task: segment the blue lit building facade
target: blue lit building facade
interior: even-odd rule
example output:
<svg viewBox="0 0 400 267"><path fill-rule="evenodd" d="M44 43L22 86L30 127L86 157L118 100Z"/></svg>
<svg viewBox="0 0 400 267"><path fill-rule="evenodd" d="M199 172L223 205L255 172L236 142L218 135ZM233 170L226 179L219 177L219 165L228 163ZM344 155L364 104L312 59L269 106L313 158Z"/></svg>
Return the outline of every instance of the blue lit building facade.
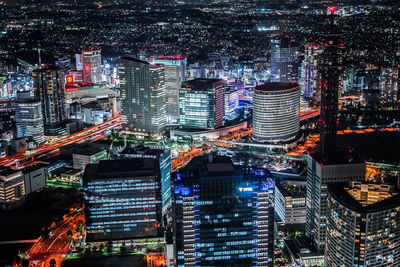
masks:
<svg viewBox="0 0 400 267"><path fill-rule="evenodd" d="M83 179L86 224L87 232L86 240L89 242L95 241L124 240L163 237L162 218L162 210L161 175L158 167L159 161L149 158L137 158L133 159L125 159L106 161L102 161L98 164L87 164Z"/></svg>
<svg viewBox="0 0 400 267"><path fill-rule="evenodd" d="M268 170L256 168L234 166L230 158L219 156L206 155L194 158L190 163L178 172L173 174L175 202L176 228L176 254L178 266L273 266L273 243L274 239L273 228L274 210L273 206L274 196L274 184L272 176Z"/></svg>

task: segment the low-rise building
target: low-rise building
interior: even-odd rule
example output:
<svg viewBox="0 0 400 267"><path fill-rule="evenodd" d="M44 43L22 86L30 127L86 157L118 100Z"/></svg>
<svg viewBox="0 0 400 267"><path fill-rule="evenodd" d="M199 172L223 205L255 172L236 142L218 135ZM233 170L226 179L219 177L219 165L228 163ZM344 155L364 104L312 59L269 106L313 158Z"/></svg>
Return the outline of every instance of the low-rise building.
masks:
<svg viewBox="0 0 400 267"><path fill-rule="evenodd" d="M275 203L275 213L279 219L278 224L284 225L293 224L305 224L306 220L306 181L296 180L276 180Z"/></svg>
<svg viewBox="0 0 400 267"><path fill-rule="evenodd" d="M90 164L97 163L101 160L105 160L107 156L107 150L101 148L97 146L82 146L73 153L73 168L76 169L84 170L87 164Z"/></svg>
<svg viewBox="0 0 400 267"><path fill-rule="evenodd" d="M3 209L11 209L21 204L24 200L26 195L24 179L22 171L13 170L7 167L0 167L0 207Z"/></svg>

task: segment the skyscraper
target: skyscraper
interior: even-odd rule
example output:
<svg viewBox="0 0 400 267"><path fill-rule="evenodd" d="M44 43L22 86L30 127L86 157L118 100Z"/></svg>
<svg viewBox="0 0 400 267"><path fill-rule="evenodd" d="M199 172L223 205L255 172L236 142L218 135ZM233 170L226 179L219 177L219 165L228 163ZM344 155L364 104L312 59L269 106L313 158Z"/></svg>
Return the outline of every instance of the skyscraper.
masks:
<svg viewBox="0 0 400 267"><path fill-rule="evenodd" d="M381 86L380 85L381 92L381 102L386 103L396 103L400 101L399 94L398 86L399 78L399 69L396 67L392 68L382 68L381 71L380 78Z"/></svg>
<svg viewBox="0 0 400 267"><path fill-rule="evenodd" d="M171 151L162 146L152 145L129 145L123 147L116 153L118 158L125 159L145 158L149 158L153 159L158 162L157 167L159 169L161 185L162 200L162 204L163 212L164 213L170 208L172 203L171 194Z"/></svg>
<svg viewBox="0 0 400 267"><path fill-rule="evenodd" d="M290 39L285 37L286 38L275 39L271 39L270 43L271 59L270 67L271 71L271 75L270 82L298 82L298 65L297 58L299 51L299 47L296 47L294 43Z"/></svg>
<svg viewBox="0 0 400 267"><path fill-rule="evenodd" d="M41 144L45 142L43 122L43 115L42 104L39 100L34 100L34 96L29 92L19 92L17 95L17 100L15 103L15 114L17 133L17 138L32 138L37 144Z"/></svg>
<svg viewBox="0 0 400 267"><path fill-rule="evenodd" d="M102 69L101 64L102 66L101 55L101 50L99 49L91 49L89 50L82 50L82 54L81 58L82 62L83 80L85 82L99 84L102 82ZM77 61L77 68L79 64Z"/></svg>
<svg viewBox="0 0 400 267"><path fill-rule="evenodd" d="M173 174L175 199L177 266L273 266L273 245L274 239L273 226L274 210L273 206L274 200L274 183L271 175L268 170L247 166L242 168L234 165L228 157L205 155L194 158L184 168Z"/></svg>
<svg viewBox="0 0 400 267"><path fill-rule="evenodd" d="M330 17L331 21L328 27L328 33L324 35L324 50L320 57L321 61L319 69L322 83L321 94L320 135L320 141L318 150L308 156L307 168L306 227L306 234L313 242L316 248L320 251L324 251L326 240L326 222L328 213L327 206L327 187L329 183L347 182L351 180L356 180L361 181L365 179L366 173L366 164L361 161L354 153L342 152L336 151L336 140L337 124L338 102L339 79L341 68L341 48L343 45L340 41L340 32L334 27L333 14Z"/></svg>
<svg viewBox="0 0 400 267"><path fill-rule="evenodd" d="M223 120L225 114L224 105L225 101L224 96L224 81L219 79L206 79L200 78L198 79L190 80L182 83L182 86L180 90L180 116L179 125L184 128L207 129L214 129L222 126Z"/></svg>
<svg viewBox="0 0 400 267"><path fill-rule="evenodd" d="M164 65L165 72L166 112L167 124L177 124L179 119L179 91L182 83L186 77L186 67L187 59L179 56L171 56L167 57L160 56L160 57L151 59L153 64L157 64Z"/></svg>
<svg viewBox="0 0 400 267"><path fill-rule="evenodd" d="M119 62L120 83L121 97L121 115L123 128L127 131L143 135L154 134L160 134L166 126L165 99L165 85L164 70L162 65L152 65L145 61L129 57L122 57Z"/></svg>
<svg viewBox="0 0 400 267"><path fill-rule="evenodd" d="M63 122L67 117L66 113L65 92L65 87L64 72L60 69L56 67L48 66L43 69L39 69L32 72L33 80L33 91L35 95L35 99L40 100L42 107L43 111L44 123L51 125Z"/></svg>
<svg viewBox="0 0 400 267"><path fill-rule="evenodd" d="M328 160L335 155L337 125L338 103L338 99L340 76L342 68L342 52L341 52L343 45L341 42L341 35L339 31L335 29L331 21L329 32L325 35L324 46L324 50L320 58L320 62L319 69L321 77L321 112L320 117L321 121L320 126L320 151L324 159Z"/></svg>
<svg viewBox="0 0 400 267"><path fill-rule="evenodd" d="M358 158L352 155L336 153L336 161L331 160L328 165L319 154L315 153L308 156L307 165L307 184L306 207L306 235L312 240L313 244L319 251L323 251L325 247L327 217L329 212L327 204L328 185L332 183L340 183L347 182L351 180L361 181L365 180L366 174L366 164L361 162Z"/></svg>
<svg viewBox="0 0 400 267"><path fill-rule="evenodd" d="M314 99L314 102L320 102L320 88L321 90L320 81L320 72L318 71L319 63L319 57L323 50L323 47L316 44L310 43L305 45L304 59L302 63L301 74L301 88L304 98L309 99Z"/></svg>
<svg viewBox="0 0 400 267"><path fill-rule="evenodd" d="M150 238L163 237L162 218L162 208L161 177L157 160L149 158L135 158L133 159L124 159L108 161L101 161L97 164L88 164L85 169L83 180L87 237L87 241L125 240L143 238Z"/></svg>
<svg viewBox="0 0 400 267"><path fill-rule="evenodd" d="M328 196L327 243L325 253L325 266L329 267L344 266L358 266L395 267L400 266L400 192L392 186L383 184L372 184L356 182L341 184L333 184L328 186Z"/></svg>

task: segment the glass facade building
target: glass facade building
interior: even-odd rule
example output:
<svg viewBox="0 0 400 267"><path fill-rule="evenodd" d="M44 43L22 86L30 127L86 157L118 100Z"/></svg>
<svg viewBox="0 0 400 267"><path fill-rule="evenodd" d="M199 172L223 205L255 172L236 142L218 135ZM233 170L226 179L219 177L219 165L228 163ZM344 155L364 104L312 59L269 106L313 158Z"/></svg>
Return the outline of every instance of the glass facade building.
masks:
<svg viewBox="0 0 400 267"><path fill-rule="evenodd" d="M326 240L326 229L328 212L328 185L332 183L338 183L347 182L351 180L364 181L366 176L366 163L360 163L359 160L351 155L337 153L335 157L338 160L327 165L322 159L320 154L309 155L307 165L307 182L306 205L306 236L312 240L314 246L320 251L324 251Z"/></svg>
<svg viewBox="0 0 400 267"><path fill-rule="evenodd" d="M122 57L119 61L120 88L121 96L121 117L123 127L126 131L144 135L155 134L160 134L164 129L166 125L165 98L165 86L164 69L162 65L150 65L148 62L129 57Z"/></svg>
<svg viewBox="0 0 400 267"><path fill-rule="evenodd" d="M318 71L319 57L323 50L321 46L316 44L306 44L304 49L304 59L302 63L301 72L301 90L304 98L309 99L314 99L318 104L320 101L320 89L321 91L320 82L320 74Z"/></svg>
<svg viewBox="0 0 400 267"><path fill-rule="evenodd" d="M158 161L147 158L136 158L134 159L124 159L108 161L102 161L98 164L90 164L86 166L83 181L87 235L86 240L89 241L124 240L144 238L163 237L162 218L162 209L161 176L158 165Z"/></svg>
<svg viewBox="0 0 400 267"><path fill-rule="evenodd" d="M273 230L274 208L274 181L268 170L250 167L236 167L228 157L205 155L194 158L184 168L173 174L175 202L174 206L176 218L176 249L178 266L273 266L273 251L274 235Z"/></svg>
<svg viewBox="0 0 400 267"><path fill-rule="evenodd" d="M160 56L160 57L152 59L152 63L155 64L163 65L165 70L165 80L166 110L167 124L177 124L179 119L179 91L182 83L186 78L186 69L187 59L179 56L173 56L168 57Z"/></svg>
<svg viewBox="0 0 400 267"><path fill-rule="evenodd" d="M163 214L168 212L168 210L171 206L172 202L171 193L171 154L170 150L162 146L154 145L131 145L122 147L121 149L117 151L117 157L124 159L144 158L153 159L158 161L158 166L159 172L161 176L161 186L162 200Z"/></svg>
<svg viewBox="0 0 400 267"><path fill-rule="evenodd" d="M298 82L298 68L297 57L299 53L299 47L295 47L289 38L282 38L280 39L271 39L270 45L271 59L270 68L271 72L270 81L273 82Z"/></svg>
<svg viewBox="0 0 400 267"><path fill-rule="evenodd" d="M67 119L65 97L65 84L64 71L56 67L48 67L36 70L32 72L33 82L33 91L35 95L35 99L39 99L42 104L44 123L50 125L57 124L62 122Z"/></svg>
<svg viewBox="0 0 400 267"><path fill-rule="evenodd" d="M300 89L298 84L292 83L266 83L256 87L253 93L253 131L252 136L256 141L263 142L284 142L295 138L299 132L300 126Z"/></svg>
<svg viewBox="0 0 400 267"><path fill-rule="evenodd" d="M225 85L223 80L215 79L205 79L199 78L182 83L179 96L180 108L180 117L179 124L182 128L205 129L213 129L222 126L223 120L225 114L224 105L225 101L224 96L224 89Z"/></svg>
<svg viewBox="0 0 400 267"><path fill-rule="evenodd" d="M82 59L82 63L83 81L85 82L99 84L102 82L102 66L101 53L101 49L92 49L88 50L82 50L81 59Z"/></svg>
<svg viewBox="0 0 400 267"><path fill-rule="evenodd" d="M390 267L400 266L400 192L393 187L388 185L367 184L360 182L353 182L345 184L334 184L328 186L328 202L327 241L325 252L325 266L329 267L344 266L372 266L381 267L385 266Z"/></svg>
<svg viewBox="0 0 400 267"><path fill-rule="evenodd" d="M45 142L43 121L42 106L42 102L33 100L33 96L30 95L30 92L17 93L17 100L15 103L15 115L17 134L17 138L32 138L37 144L41 144ZM29 95L27 97L24 95Z"/></svg>

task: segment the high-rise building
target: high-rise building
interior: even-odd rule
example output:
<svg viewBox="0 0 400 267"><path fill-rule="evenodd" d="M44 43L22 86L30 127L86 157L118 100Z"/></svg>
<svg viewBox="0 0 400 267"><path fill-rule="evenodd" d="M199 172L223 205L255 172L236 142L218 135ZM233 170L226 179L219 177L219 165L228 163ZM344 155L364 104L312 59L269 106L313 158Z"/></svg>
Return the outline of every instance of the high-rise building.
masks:
<svg viewBox="0 0 400 267"><path fill-rule="evenodd" d="M233 165L231 158L221 156L203 155L193 159L183 168L173 174L175 201L177 266L273 266L273 249L274 237L273 226L274 210L273 206L274 200L274 184L272 176L268 170L247 166L243 168Z"/></svg>
<svg viewBox="0 0 400 267"><path fill-rule="evenodd" d="M341 33L330 25L330 32L325 35L324 46L324 50L320 57L319 69L321 80L321 103L320 126L320 142L319 149L324 159L329 160L330 158L335 156L335 152L337 128L338 100L340 77L342 69L342 51L343 45L341 42Z"/></svg>
<svg viewBox="0 0 400 267"><path fill-rule="evenodd" d="M120 85L121 97L121 115L123 128L127 131L145 135L152 134L161 134L166 125L165 100L165 86L164 69L162 65L152 65L145 61L129 57L122 57L119 62Z"/></svg>
<svg viewBox="0 0 400 267"><path fill-rule="evenodd" d="M83 70L82 58L82 54L75 54L75 62L76 70L81 71Z"/></svg>
<svg viewBox="0 0 400 267"><path fill-rule="evenodd" d="M253 93L253 131L252 136L256 141L263 142L282 142L294 139L298 134L300 127L300 88L298 84L292 83L266 83L256 87Z"/></svg>
<svg viewBox="0 0 400 267"><path fill-rule="evenodd" d="M235 84L231 84L225 87L225 101L224 105L225 111L225 116L231 118L235 116L236 111L239 106L239 95L241 94L240 89L240 87L233 85Z"/></svg>
<svg viewBox="0 0 400 267"><path fill-rule="evenodd" d="M44 123L51 125L60 123L64 121L67 117L66 111L65 94L65 84L64 71L56 67L48 66L48 67L41 69L36 70L32 72L33 80L33 91L35 95L35 98L41 101L43 113Z"/></svg>
<svg viewBox="0 0 400 267"><path fill-rule="evenodd" d="M165 73L165 84L166 106L166 116L168 124L177 124L179 119L179 91L182 83L186 77L186 67L187 61L186 57L182 58L179 56L171 56L167 57L160 56L160 57L151 59L153 64L157 64L164 65Z"/></svg>
<svg viewBox="0 0 400 267"><path fill-rule="evenodd" d="M125 240L134 239L163 237L162 218L162 209L161 176L158 161L151 158L136 158L132 159L125 159L106 161L101 161L97 164L88 164L85 169L83 181L87 235L87 241Z"/></svg>
<svg viewBox="0 0 400 267"><path fill-rule="evenodd" d="M328 186L327 241L325 252L325 266L329 267L344 266L371 266L382 267L386 266L391 267L400 266L400 192L392 186L383 184L380 185L356 182L341 184L333 184Z"/></svg>
<svg viewBox="0 0 400 267"><path fill-rule="evenodd" d="M271 59L270 67L271 75L270 82L298 82L298 64L297 59L299 52L299 48L294 44L290 38L284 38L278 39L271 39L270 43Z"/></svg>
<svg viewBox="0 0 400 267"><path fill-rule="evenodd" d="M399 77L399 69L397 68L382 68L381 70L380 79L381 87L380 85L381 93L381 101L384 103L395 103L399 102L400 99L398 87Z"/></svg>
<svg viewBox="0 0 400 267"><path fill-rule="evenodd" d="M323 50L322 46L311 43L305 45L304 58L302 63L301 74L301 90L303 95L305 99L313 99L319 103L320 101L320 89L321 91L320 82L320 73L318 70L319 57Z"/></svg>
<svg viewBox="0 0 400 267"><path fill-rule="evenodd" d="M128 159L143 158L150 158L158 161L158 170L161 176L161 184L162 202L163 214L165 214L170 207L172 203L171 194L171 154L169 150L162 146L152 145L129 145L121 148L116 154L118 158Z"/></svg>
<svg viewBox="0 0 400 267"><path fill-rule="evenodd" d="M325 247L327 217L329 212L327 203L328 185L332 183L338 183L347 182L351 180L364 181L366 176L366 164L360 162L357 158L345 153L342 154L336 153L336 161L331 160L328 165L319 154L309 155L307 163L307 184L306 207L306 234L312 241L314 245L319 251L323 251Z"/></svg>
<svg viewBox="0 0 400 267"><path fill-rule="evenodd" d="M312 241L315 247L320 251L324 251L326 240L326 228L328 212L327 203L327 190L328 184L334 183L347 182L351 180L356 180L361 181L365 179L366 173L366 164L352 153L336 151L337 118L338 110L338 98L339 84L341 72L341 49L343 45L340 41L340 32L335 27L333 21L334 18L332 14L328 33L324 35L324 50L320 57L319 71L320 71L322 85L321 92L320 138L319 150L308 156L307 169L307 191L306 206L307 210L306 219L306 234Z"/></svg>
<svg viewBox="0 0 400 267"><path fill-rule="evenodd" d="M182 83L179 100L180 104L180 116L179 125L184 128L207 129L214 129L222 126L223 120L225 114L224 105L225 100L224 97L224 89L225 85L223 80L217 79L206 79L200 78L198 79L190 80Z"/></svg>
<svg viewBox="0 0 400 267"><path fill-rule="evenodd" d="M102 71L101 50L99 49L92 49L88 50L82 50L82 54L81 58L82 62L83 80L85 82L99 84L102 82Z"/></svg>
<svg viewBox="0 0 400 267"><path fill-rule="evenodd" d="M17 134L17 138L32 138L37 144L41 144L45 142L43 120L42 108L42 104L40 101L34 100L34 95L30 92L17 92L17 100L15 103L15 114Z"/></svg>

